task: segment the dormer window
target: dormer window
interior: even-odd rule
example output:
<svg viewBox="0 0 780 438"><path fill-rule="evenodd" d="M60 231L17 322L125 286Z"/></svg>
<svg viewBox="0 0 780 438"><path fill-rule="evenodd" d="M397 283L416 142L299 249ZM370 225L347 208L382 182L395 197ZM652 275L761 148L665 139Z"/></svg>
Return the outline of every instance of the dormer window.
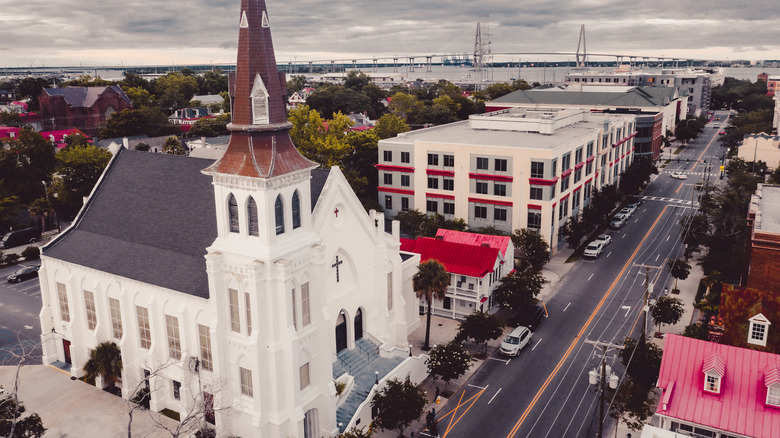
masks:
<svg viewBox="0 0 780 438"><path fill-rule="evenodd" d="M705 391L716 393L720 393L720 387L721 377L714 374L709 373L705 375L705 385L704 387Z"/></svg>
<svg viewBox="0 0 780 438"><path fill-rule="evenodd" d="M771 405L776 407L780 407L780 384L777 383L767 388L767 393L766 404Z"/></svg>
<svg viewBox="0 0 780 438"><path fill-rule="evenodd" d="M716 394L720 394L721 384L723 376L725 376L725 362L720 356L714 353L710 353L705 359L703 364L702 371L704 374L704 382L703 389L707 392Z"/></svg>
<svg viewBox="0 0 780 438"><path fill-rule="evenodd" d="M754 345L766 346L769 326L771 324L767 318L761 313L758 314L749 319L748 335L747 342Z"/></svg>

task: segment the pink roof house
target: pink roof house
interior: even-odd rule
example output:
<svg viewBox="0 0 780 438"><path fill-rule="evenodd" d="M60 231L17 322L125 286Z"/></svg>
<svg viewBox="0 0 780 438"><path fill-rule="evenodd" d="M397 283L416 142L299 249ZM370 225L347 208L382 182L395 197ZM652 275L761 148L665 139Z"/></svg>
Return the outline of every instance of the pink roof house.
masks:
<svg viewBox="0 0 780 438"><path fill-rule="evenodd" d="M743 437L772 438L780 437L780 355L719 344L669 334L666 338L658 385L663 391L656 413L661 421L661 428L686 435L729 438Z"/></svg>
<svg viewBox="0 0 780 438"><path fill-rule="evenodd" d="M401 238L401 251L420 254L422 262L432 259L438 260L450 274L451 282L443 301L434 301L432 308L433 314L451 318L462 319L477 310L486 311L497 311L497 305L492 294L500 279L511 270L511 264L506 264L498 249L486 246L446 241L438 237L434 238L421 237L415 240Z"/></svg>
<svg viewBox="0 0 780 438"><path fill-rule="evenodd" d="M22 128L16 127L0 126L0 139L13 139L17 137Z"/></svg>
<svg viewBox="0 0 780 438"><path fill-rule="evenodd" d="M460 243L477 246L487 246L493 248L499 249L500 253L504 260L511 262L514 254L514 246L510 236L501 236L466 232L453 230L439 229L436 235L437 238L441 237L444 241Z"/></svg>

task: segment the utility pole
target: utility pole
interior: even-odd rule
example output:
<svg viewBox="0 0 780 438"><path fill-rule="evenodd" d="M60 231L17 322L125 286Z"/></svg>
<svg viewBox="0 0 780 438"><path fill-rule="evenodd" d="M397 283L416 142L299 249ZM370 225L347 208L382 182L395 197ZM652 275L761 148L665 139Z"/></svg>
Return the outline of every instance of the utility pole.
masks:
<svg viewBox="0 0 780 438"><path fill-rule="evenodd" d="M649 308L649 303L650 295L652 292L650 289L650 278L649 274L650 268L661 270L663 266L656 266L640 264L635 264L635 266L644 267L645 269L645 288L643 300L643 318L642 331L639 342L643 344L645 340L647 328L647 323Z"/></svg>
<svg viewBox="0 0 780 438"><path fill-rule="evenodd" d="M598 383L600 395L599 404L599 416L598 431L597 438L603 438L603 432L604 406L607 373L606 356L608 351L613 350L619 350L625 347L622 345L612 344L607 342L584 340L585 343L593 345L598 348L602 348L602 355L598 372L599 378L597 382L593 382L594 370L589 373L590 381L591 384ZM611 373L610 380L610 388L615 389L617 386L617 376Z"/></svg>

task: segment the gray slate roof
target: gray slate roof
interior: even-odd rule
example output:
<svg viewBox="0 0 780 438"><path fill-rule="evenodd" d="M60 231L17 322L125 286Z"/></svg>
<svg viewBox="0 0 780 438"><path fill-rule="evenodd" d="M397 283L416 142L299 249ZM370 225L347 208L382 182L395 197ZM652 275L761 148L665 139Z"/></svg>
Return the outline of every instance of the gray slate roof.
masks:
<svg viewBox="0 0 780 438"><path fill-rule="evenodd" d="M212 178L200 172L215 160L151 153L121 148L107 168L95 192L74 222L73 226L44 248L42 255L203 298L209 298L208 280L205 259L206 249L217 238L217 226L214 205ZM316 204L329 174L329 169L313 169L311 181L312 210Z"/></svg>
<svg viewBox="0 0 780 438"><path fill-rule="evenodd" d="M205 259L206 249L218 237L211 177L202 174L201 170L211 165L214 161L163 154L154 154L122 148L117 154L107 169L96 191L74 222L72 227L44 249L45 256L204 298L209 296Z"/></svg>
<svg viewBox="0 0 780 438"><path fill-rule="evenodd" d="M92 87L76 87L54 88L45 88L42 90L51 96L62 96L69 105L73 107L82 107L87 108L92 107L101 95L109 89L113 91L128 103L131 103L129 99L119 86L113 85L112 86Z"/></svg>
<svg viewBox="0 0 780 438"><path fill-rule="evenodd" d="M506 103L507 104L544 104L567 105L585 105L623 107L639 107L662 106L668 105L674 98L675 89L671 87L636 87L627 92L589 92L567 91L533 90L518 90L486 103L486 105Z"/></svg>

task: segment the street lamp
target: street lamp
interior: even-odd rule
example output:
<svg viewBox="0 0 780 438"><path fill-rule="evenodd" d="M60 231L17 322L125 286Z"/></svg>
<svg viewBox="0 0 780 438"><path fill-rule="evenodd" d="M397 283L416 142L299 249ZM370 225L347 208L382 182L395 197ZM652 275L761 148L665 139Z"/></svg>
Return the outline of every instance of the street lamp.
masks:
<svg viewBox="0 0 780 438"><path fill-rule="evenodd" d="M46 182L42 180L43 181L41 181L44 187L44 191L46 198L48 204L49 201L48 193L47 189L47 185Z"/></svg>

